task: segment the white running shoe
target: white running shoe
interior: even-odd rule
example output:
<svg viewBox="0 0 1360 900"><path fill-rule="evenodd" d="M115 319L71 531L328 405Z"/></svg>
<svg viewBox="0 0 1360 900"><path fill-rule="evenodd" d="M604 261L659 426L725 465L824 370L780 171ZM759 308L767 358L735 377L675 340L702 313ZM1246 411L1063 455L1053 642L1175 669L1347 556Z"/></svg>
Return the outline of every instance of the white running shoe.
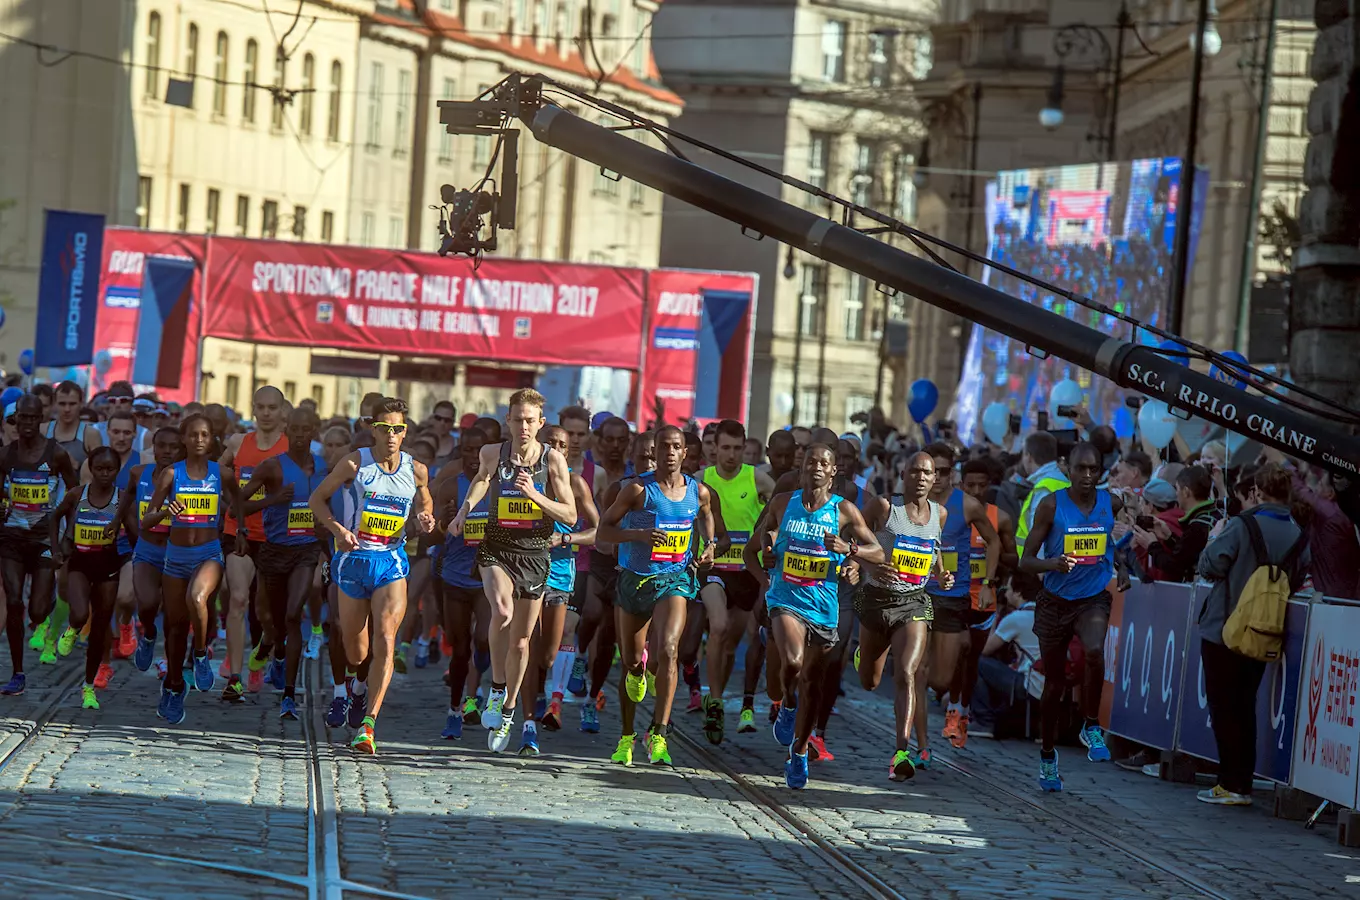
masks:
<svg viewBox="0 0 1360 900"><path fill-rule="evenodd" d="M510 740L513 723L513 711L508 715L502 716L498 711L497 716L500 720L499 726L488 731L488 749L497 753L504 752L508 747ZM500 706L498 701L498 710Z"/></svg>
<svg viewBox="0 0 1360 900"><path fill-rule="evenodd" d="M481 725L490 731L497 731L501 727L503 719L502 711L506 695L506 690L493 688L487 701L486 705L481 714Z"/></svg>

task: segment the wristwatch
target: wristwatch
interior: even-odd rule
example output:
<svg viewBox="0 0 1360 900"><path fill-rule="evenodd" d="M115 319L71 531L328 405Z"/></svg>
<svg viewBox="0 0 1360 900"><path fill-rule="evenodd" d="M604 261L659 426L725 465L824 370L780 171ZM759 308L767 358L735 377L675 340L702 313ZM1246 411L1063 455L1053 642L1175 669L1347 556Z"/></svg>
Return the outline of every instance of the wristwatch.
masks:
<svg viewBox="0 0 1360 900"><path fill-rule="evenodd" d="M981 586L992 586L992 581L989 577L985 577L981 579Z"/></svg>

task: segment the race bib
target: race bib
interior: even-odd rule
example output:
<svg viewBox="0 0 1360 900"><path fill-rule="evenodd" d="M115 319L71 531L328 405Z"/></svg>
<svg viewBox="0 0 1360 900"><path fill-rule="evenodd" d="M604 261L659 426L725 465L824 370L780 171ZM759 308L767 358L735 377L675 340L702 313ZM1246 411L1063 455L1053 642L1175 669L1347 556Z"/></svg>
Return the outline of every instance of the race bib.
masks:
<svg viewBox="0 0 1360 900"><path fill-rule="evenodd" d="M785 582L800 586L812 586L826 581L829 575L830 555L825 549L806 545L797 547L790 546L784 553L782 563L782 577Z"/></svg>
<svg viewBox="0 0 1360 900"><path fill-rule="evenodd" d="M9 498L12 509L19 512L38 512L46 510L50 506L51 498L49 481L45 475L12 472L10 476Z"/></svg>
<svg viewBox="0 0 1360 900"><path fill-rule="evenodd" d="M674 563L683 561L688 553L693 532L693 522L657 520L656 529L664 533L665 537L664 542L652 546L650 559L654 562Z"/></svg>
<svg viewBox="0 0 1360 900"><path fill-rule="evenodd" d="M184 512L177 517L177 521L186 525L195 525L211 523L217 519L219 510L218 503L219 497L216 492L206 493L180 491L175 494L175 501L184 507Z"/></svg>
<svg viewBox="0 0 1360 900"><path fill-rule="evenodd" d="M287 530L287 536L313 536L315 532L315 525L313 513L309 505L305 502L295 503L288 509Z"/></svg>
<svg viewBox="0 0 1360 900"><path fill-rule="evenodd" d="M88 552L102 550L112 545L114 539L106 535L105 525L101 523L84 523L77 521L74 536L74 542L77 550L81 552Z"/></svg>
<svg viewBox="0 0 1360 900"><path fill-rule="evenodd" d="M952 547L947 547L942 549L941 554L942 565L945 571L954 572L958 572L958 552Z"/></svg>
<svg viewBox="0 0 1360 900"><path fill-rule="evenodd" d="M1106 555L1107 543L1107 534L1103 526L1097 525L1069 527L1064 536L1064 555L1075 558L1078 565L1090 565L1100 563Z"/></svg>
<svg viewBox="0 0 1360 900"><path fill-rule="evenodd" d="M986 552L985 548L973 548L970 555L970 576L971 580L978 581L987 577Z"/></svg>
<svg viewBox="0 0 1360 900"><path fill-rule="evenodd" d="M503 528L522 529L537 527L543 520L543 510L538 504L517 491L509 492L503 486L501 495L498 500L497 513L498 524Z"/></svg>
<svg viewBox="0 0 1360 900"><path fill-rule="evenodd" d="M479 513L471 513L465 520L463 528L463 541L466 547L477 547L485 538L489 515L484 511Z"/></svg>
<svg viewBox="0 0 1360 900"><path fill-rule="evenodd" d="M750 539L750 532L741 532L729 531L728 534L731 544L727 552L721 556L714 558L714 568L722 570L737 571L744 569L744 550Z"/></svg>
<svg viewBox="0 0 1360 900"><path fill-rule="evenodd" d="M152 533L167 533L170 527L167 521L164 520L147 530ZM149 510L149 500L142 500L139 504L138 516L140 521L145 518Z"/></svg>
<svg viewBox="0 0 1360 900"><path fill-rule="evenodd" d="M241 467L239 476L238 487L243 491L253 475L253 467ZM248 500L257 501L263 499L266 494L262 484L257 490Z"/></svg>
<svg viewBox="0 0 1360 900"><path fill-rule="evenodd" d="M374 502L370 500L366 504L361 514L359 540L367 542L386 545L397 543L403 531L406 519L399 508L392 505Z"/></svg>
<svg viewBox="0 0 1360 900"><path fill-rule="evenodd" d="M911 536L897 536L892 553L892 565L900 580L914 586L922 585L929 579L933 558L933 547L930 541Z"/></svg>

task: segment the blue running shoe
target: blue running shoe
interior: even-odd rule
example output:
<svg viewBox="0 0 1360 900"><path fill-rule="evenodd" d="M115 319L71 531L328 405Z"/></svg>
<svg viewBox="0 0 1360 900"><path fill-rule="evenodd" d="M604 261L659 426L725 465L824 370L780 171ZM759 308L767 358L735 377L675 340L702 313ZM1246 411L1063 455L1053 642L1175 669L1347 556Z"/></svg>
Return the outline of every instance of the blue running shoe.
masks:
<svg viewBox="0 0 1360 900"><path fill-rule="evenodd" d="M165 720L172 725L181 724L185 719L185 701L188 691L187 683L179 692L172 692L166 700L165 709Z"/></svg>
<svg viewBox="0 0 1360 900"><path fill-rule="evenodd" d="M210 691L213 687L215 678L210 659L206 655L194 658L193 669L193 680L195 688L199 691L204 692Z"/></svg>
<svg viewBox="0 0 1360 900"><path fill-rule="evenodd" d="M334 697L331 702L325 717L325 724L330 728L340 728L346 724L349 701L347 697Z"/></svg>
<svg viewBox="0 0 1360 900"><path fill-rule="evenodd" d="M139 635L137 639L137 645L133 655L134 663L138 670L144 672L148 671L154 659L155 638L149 638Z"/></svg>
<svg viewBox="0 0 1360 900"><path fill-rule="evenodd" d="M773 726L773 734L776 741L782 746L791 746L794 738L797 710L781 705L779 712Z"/></svg>
<svg viewBox="0 0 1360 900"><path fill-rule="evenodd" d="M808 757L806 753L801 755L793 753L790 748L790 754L785 766L786 784L790 789L799 790L803 789L808 781Z"/></svg>
<svg viewBox="0 0 1360 900"><path fill-rule="evenodd" d="M534 721L541 721L546 714L547 710L547 705L546 698L540 697L535 701L534 714Z"/></svg>
<svg viewBox="0 0 1360 900"><path fill-rule="evenodd" d="M157 717L162 719L166 718L166 708L172 693L168 689L163 687L160 693L157 709Z"/></svg>
<svg viewBox="0 0 1360 900"><path fill-rule="evenodd" d="M1083 746L1088 749L1088 760L1095 762L1110 761L1111 755L1106 744L1102 729L1098 726L1083 725L1079 733L1079 739Z"/></svg>
<svg viewBox="0 0 1360 900"><path fill-rule="evenodd" d="M765 626L760 626L758 630L758 637L762 647L767 647L768 641L768 628Z"/></svg>
<svg viewBox="0 0 1360 900"><path fill-rule="evenodd" d="M414 665L416 669L422 669L428 666L429 662L430 650L428 641L418 641L415 646Z"/></svg>
<svg viewBox="0 0 1360 900"><path fill-rule="evenodd" d="M584 698L587 693L587 686L585 682L585 677L587 673L587 661L585 657L578 656L573 663L567 686L568 691L577 698Z"/></svg>
<svg viewBox="0 0 1360 900"><path fill-rule="evenodd" d="M282 699L279 718L296 721L298 719L297 712L297 705L294 698L286 696Z"/></svg>
<svg viewBox="0 0 1360 900"><path fill-rule="evenodd" d="M361 726L367 713L366 694L355 694L350 688L348 699L347 721L350 728L356 729Z"/></svg>
<svg viewBox="0 0 1360 900"><path fill-rule="evenodd" d="M21 695L25 692L26 686L26 676L22 673L17 673L2 687L0 687L0 695L13 696Z"/></svg>
<svg viewBox="0 0 1360 900"><path fill-rule="evenodd" d="M1063 788L1063 783L1058 770L1058 757L1055 749L1052 760L1045 759L1041 756L1039 783L1041 790L1045 792L1060 792Z"/></svg>
<svg viewBox="0 0 1360 900"><path fill-rule="evenodd" d="M524 723L522 735L522 741L518 751L518 755L535 757L540 755L540 748L537 739L537 730L534 722L529 721Z"/></svg>
<svg viewBox="0 0 1360 900"><path fill-rule="evenodd" d="M461 714L455 713L451 713L447 715L445 727L441 733L441 737L446 740L460 740L463 732L463 718Z"/></svg>
<svg viewBox="0 0 1360 900"><path fill-rule="evenodd" d="M285 687L285 665L284 660L278 659L273 659L270 663L264 680L269 684L277 691L283 691Z"/></svg>
<svg viewBox="0 0 1360 900"><path fill-rule="evenodd" d="M600 732L600 726L598 712L593 703L586 703L582 705L581 718L579 729L581 732L594 734Z"/></svg>

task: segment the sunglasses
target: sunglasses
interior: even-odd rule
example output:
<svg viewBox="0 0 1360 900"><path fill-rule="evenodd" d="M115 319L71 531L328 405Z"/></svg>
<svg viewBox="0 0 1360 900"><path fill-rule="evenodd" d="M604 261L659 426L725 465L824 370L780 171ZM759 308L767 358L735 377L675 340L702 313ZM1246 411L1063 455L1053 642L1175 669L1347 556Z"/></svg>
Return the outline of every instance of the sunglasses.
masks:
<svg viewBox="0 0 1360 900"><path fill-rule="evenodd" d="M433 415L431 418L436 421L443 422L453 422L454 420L452 416Z"/></svg>
<svg viewBox="0 0 1360 900"><path fill-rule="evenodd" d="M385 432L390 435L400 435L405 433L407 429L407 424L399 424L379 422L375 422L371 424L375 431Z"/></svg>

